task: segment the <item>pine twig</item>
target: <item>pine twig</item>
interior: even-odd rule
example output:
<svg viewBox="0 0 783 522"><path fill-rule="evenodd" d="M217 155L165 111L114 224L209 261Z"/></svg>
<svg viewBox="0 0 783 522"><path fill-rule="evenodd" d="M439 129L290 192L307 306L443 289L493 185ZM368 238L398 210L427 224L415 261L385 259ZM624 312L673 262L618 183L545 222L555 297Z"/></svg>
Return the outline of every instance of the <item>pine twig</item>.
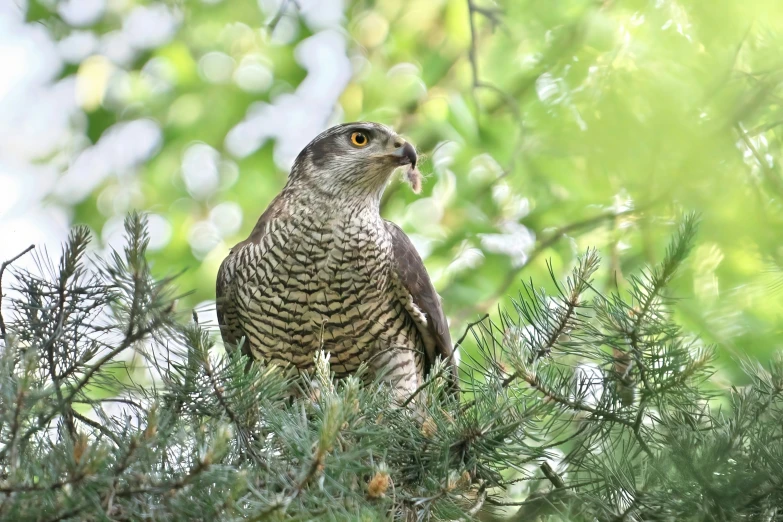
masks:
<svg viewBox="0 0 783 522"><path fill-rule="evenodd" d="M477 515L483 506L487 498L487 484L482 484L478 492L476 501L466 513L468 516L473 517Z"/></svg>
<svg viewBox="0 0 783 522"><path fill-rule="evenodd" d="M258 440L256 436L245 424L231 406L225 396L217 379L209 358L209 354L207 350L203 350L203 367L211 388L219 404L230 420L236 427L238 436L243 440L245 448L253 459L256 465L266 468L267 464L258 454L252 444ZM198 318L194 309L193 314L194 320L198 326Z"/></svg>
<svg viewBox="0 0 783 522"><path fill-rule="evenodd" d="M517 280L518 274L522 271L534 261L549 248L553 246L562 238L568 234L583 229L589 229L607 220L637 213L643 209L631 209L621 212L609 211L581 220L576 221L559 227L549 235L549 237L538 244L528 256L524 263L519 267L509 271L497 290L488 298L482 301L471 308L471 312L476 311L484 311L504 295L512 284Z"/></svg>
<svg viewBox="0 0 783 522"><path fill-rule="evenodd" d="M489 314L484 314L481 318L476 321L469 323L466 327L465 331L454 346L452 352L444 361L444 363L451 363L456 355L458 349L464 341L467 335L472 329L472 328L481 323L489 317ZM408 406L420 392L429 386L444 373L446 367L445 365L436 375L432 376L423 383L402 403L401 407L404 408Z"/></svg>
<svg viewBox="0 0 783 522"><path fill-rule="evenodd" d="M2 311L2 300L3 296L2 289L2 278L5 270L9 266L23 256L35 248L35 245L30 245L25 250L8 260L3 262L0 266L0 335L2 336L3 340L7 342L7 333Z"/></svg>
<svg viewBox="0 0 783 522"><path fill-rule="evenodd" d="M560 489L566 487L562 479L554 470L548 462L544 462L539 466L544 475L552 484L555 488Z"/></svg>
<svg viewBox="0 0 783 522"><path fill-rule="evenodd" d="M97 422L71 409L70 412L73 417L96 430L106 437L113 441L119 448L122 444L121 440L108 428Z"/></svg>

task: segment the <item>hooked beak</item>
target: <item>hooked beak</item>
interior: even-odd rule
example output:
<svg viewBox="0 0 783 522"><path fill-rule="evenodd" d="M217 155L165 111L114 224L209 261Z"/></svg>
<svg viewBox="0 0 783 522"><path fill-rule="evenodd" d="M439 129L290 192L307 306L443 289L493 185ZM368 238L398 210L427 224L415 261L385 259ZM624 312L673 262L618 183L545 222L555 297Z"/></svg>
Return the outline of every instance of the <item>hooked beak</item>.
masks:
<svg viewBox="0 0 783 522"><path fill-rule="evenodd" d="M394 152L391 155L399 159L399 166L410 164L414 169L416 167L417 159L417 155L415 150L413 146L408 142L404 142L400 147L396 148Z"/></svg>

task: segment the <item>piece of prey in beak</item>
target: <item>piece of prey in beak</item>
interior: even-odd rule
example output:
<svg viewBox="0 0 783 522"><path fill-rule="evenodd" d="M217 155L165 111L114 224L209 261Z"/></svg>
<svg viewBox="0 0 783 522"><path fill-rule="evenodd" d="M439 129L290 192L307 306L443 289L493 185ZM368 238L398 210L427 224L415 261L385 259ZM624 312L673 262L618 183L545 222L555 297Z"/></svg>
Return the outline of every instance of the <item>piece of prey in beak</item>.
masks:
<svg viewBox="0 0 783 522"><path fill-rule="evenodd" d="M399 163L402 167L407 164L408 168L405 174L405 179L411 187L414 193L419 194L421 190L422 180L422 175L416 167L417 161L417 155L413 146L409 142L405 142L400 146L391 154L399 159Z"/></svg>

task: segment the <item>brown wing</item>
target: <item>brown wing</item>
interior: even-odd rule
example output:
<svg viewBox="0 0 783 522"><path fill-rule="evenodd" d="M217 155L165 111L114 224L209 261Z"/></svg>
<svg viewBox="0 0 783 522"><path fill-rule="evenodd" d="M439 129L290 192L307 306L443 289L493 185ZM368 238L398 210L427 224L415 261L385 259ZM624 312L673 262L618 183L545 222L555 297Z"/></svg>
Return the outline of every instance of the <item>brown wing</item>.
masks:
<svg viewBox="0 0 783 522"><path fill-rule="evenodd" d="M428 374L435 360L439 356L446 359L451 357L453 348L446 318L442 308L440 298L434 288L421 258L407 235L396 224L386 221L386 227L392 238L394 260L397 275L407 291L413 304L420 313L424 315L425 320L420 319L419 314L410 314L425 341L426 348L424 366L424 374ZM449 362L451 369L454 386L458 389L458 374L455 362L452 357Z"/></svg>
<svg viewBox="0 0 783 522"><path fill-rule="evenodd" d="M242 259L241 252L246 245L253 244L260 244L266 232L268 223L280 215L284 208L283 200L279 197L274 200L260 217L248 238L234 246L219 268L216 281L216 309L220 332L227 349L235 348L245 334L238 313L237 305L235 300L236 272L247 258ZM246 343L241 351L246 355L252 358L252 353Z"/></svg>

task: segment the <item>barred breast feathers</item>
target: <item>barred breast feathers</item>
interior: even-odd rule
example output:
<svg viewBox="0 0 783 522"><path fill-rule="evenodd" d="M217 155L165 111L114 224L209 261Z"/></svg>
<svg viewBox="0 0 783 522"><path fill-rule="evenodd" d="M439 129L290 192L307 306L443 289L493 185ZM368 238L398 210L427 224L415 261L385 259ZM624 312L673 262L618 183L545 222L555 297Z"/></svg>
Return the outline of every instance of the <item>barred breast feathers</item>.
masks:
<svg viewBox="0 0 783 522"><path fill-rule="evenodd" d="M452 351L451 339L440 302L421 259L409 239L399 227L381 219L376 210L358 202L353 208L336 208L327 201L313 201L311 194L298 201L299 194L287 194L284 190L261 216L249 237L234 247L219 269L216 288L218 317L224 342L228 345L236 345L242 337L247 338L242 350L246 355L292 362L298 366L309 365L312 354L306 348L313 340L308 325L312 314L328 318L330 340L335 342L333 358L337 373L346 373L356 368L356 361L347 359L357 352L377 343L399 345L403 337L407 339L398 349L416 351L416 375L426 376L437 357L450 358ZM264 302L273 306L272 316L242 288L243 300L239 303L237 285L246 285L250 273L259 269L253 265L265 263L285 264L272 270L286 270L292 278L284 284L285 297L268 286ZM335 265L325 270L324 276L332 279L319 282L322 268L315 272L316 263L331 262ZM304 295L301 305L302 314L291 315L298 308L287 302ZM315 249L316 244L320 248L309 252L296 246L299 242ZM452 360L453 375L456 386L456 368ZM355 285L357 276L362 283L358 289ZM265 346L269 341L278 347ZM262 350L255 355L251 348ZM404 324L412 324L412 331Z"/></svg>

